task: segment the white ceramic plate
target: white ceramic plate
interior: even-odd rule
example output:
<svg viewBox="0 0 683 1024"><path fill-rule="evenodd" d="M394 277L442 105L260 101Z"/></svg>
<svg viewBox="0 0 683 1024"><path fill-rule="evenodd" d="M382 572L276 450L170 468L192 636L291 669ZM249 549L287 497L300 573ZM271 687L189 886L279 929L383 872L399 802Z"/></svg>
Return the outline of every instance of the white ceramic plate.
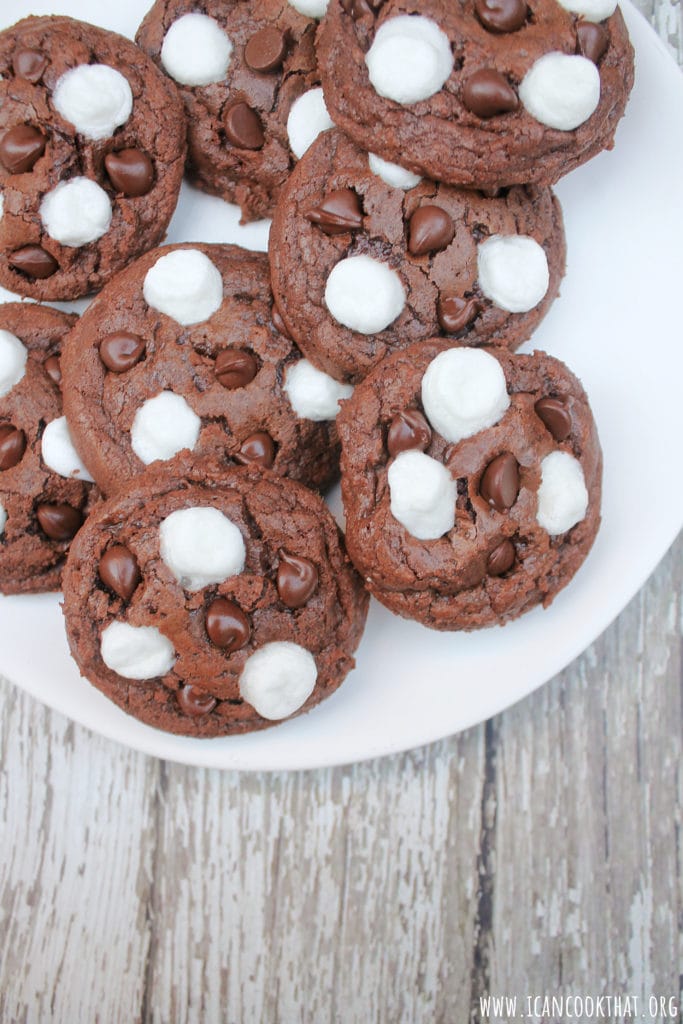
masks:
<svg viewBox="0 0 683 1024"><path fill-rule="evenodd" d="M125 715L80 678L69 657L57 595L0 598L0 672L34 696L87 727L148 754L194 765L253 770L298 769L352 762L425 744L479 722L521 699L565 667L605 629L645 581L683 524L683 477L679 446L683 431L681 316L683 221L683 77L655 33L627 1L624 11L637 53L637 83L613 150L567 177L557 189L564 207L568 245L568 271L560 297L528 348L540 347L566 361L585 383L598 422L605 458L603 525L593 551L573 582L546 612L539 609L508 626L471 634L438 634L399 619L374 603L353 673L336 695L305 716L256 735L210 740L182 738L156 731ZM237 209L185 187L169 233L169 241L231 241L253 248L266 248L267 228L262 224L240 229ZM2 27L29 13L61 13L92 20L93 5L84 0L4 0L0 17ZM148 5L144 0L118 0L117 4L96 6L98 23L132 36Z"/></svg>

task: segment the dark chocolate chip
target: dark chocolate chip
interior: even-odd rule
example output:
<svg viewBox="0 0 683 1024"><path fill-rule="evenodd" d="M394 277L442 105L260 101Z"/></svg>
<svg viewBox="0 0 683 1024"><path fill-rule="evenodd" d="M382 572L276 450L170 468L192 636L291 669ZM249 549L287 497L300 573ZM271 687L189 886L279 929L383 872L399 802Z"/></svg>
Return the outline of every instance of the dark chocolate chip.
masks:
<svg viewBox="0 0 683 1024"><path fill-rule="evenodd" d="M306 216L310 222L320 227L322 231L329 235L336 235L351 231L359 230L362 226L363 217L361 203L357 194L351 189L347 188L328 192L319 206L309 211Z"/></svg>
<svg viewBox="0 0 683 1024"><path fill-rule="evenodd" d="M245 439L238 452L233 455L235 461L243 465L255 464L267 468L272 467L275 457L275 444L268 433L260 431Z"/></svg>
<svg viewBox="0 0 683 1024"><path fill-rule="evenodd" d="M604 54L609 44L609 32L605 26L593 22L580 21L577 26L577 51L597 65Z"/></svg>
<svg viewBox="0 0 683 1024"><path fill-rule="evenodd" d="M304 606L317 589L319 578L318 569L309 559L292 555L281 549L277 575L277 588L280 599L289 609L297 609Z"/></svg>
<svg viewBox="0 0 683 1024"><path fill-rule="evenodd" d="M451 242L455 234L455 226L450 215L440 207L432 205L426 205L417 209L410 219L408 248L411 254L420 256L430 252L444 250Z"/></svg>
<svg viewBox="0 0 683 1024"><path fill-rule="evenodd" d="M563 442L569 435L572 428L572 417L566 405L562 400L554 398L543 398L536 402L534 407L537 414L556 441Z"/></svg>
<svg viewBox="0 0 683 1024"><path fill-rule="evenodd" d="M520 483L519 478L519 464L512 453L506 452L496 457L487 467L481 479L479 489L481 497L500 513L513 507L518 495Z"/></svg>
<svg viewBox="0 0 683 1024"><path fill-rule="evenodd" d="M481 23L487 30L496 33L507 33L517 31L525 24L528 14L526 0L475 0L475 12Z"/></svg>
<svg viewBox="0 0 683 1024"><path fill-rule="evenodd" d="M232 144L238 148L256 150L262 148L265 142L265 137L261 121L257 113L244 102L238 102L229 108L225 115L224 124L227 137Z"/></svg>
<svg viewBox="0 0 683 1024"><path fill-rule="evenodd" d="M48 538L57 541L67 541L72 539L78 531L83 521L82 513L68 504L42 504L37 507L36 515L41 528Z"/></svg>
<svg viewBox="0 0 683 1024"><path fill-rule="evenodd" d="M229 349L219 353L215 365L215 375L220 384L227 389L235 389L247 386L255 377L258 371L258 364L255 358L250 352L238 349Z"/></svg>
<svg viewBox="0 0 683 1024"><path fill-rule="evenodd" d="M455 296L439 296L437 304L437 316L442 330L447 333L454 334L461 331L476 318L480 311L481 307L478 301L472 297L468 299Z"/></svg>
<svg viewBox="0 0 683 1024"><path fill-rule="evenodd" d="M133 148L129 148L108 154L104 161L107 174L112 184L117 191L128 197L141 197L150 191L154 183L154 166L150 157L143 151Z"/></svg>
<svg viewBox="0 0 683 1024"><path fill-rule="evenodd" d="M209 694L191 685L186 685L179 690L177 694L177 699L180 709L187 715L191 717L202 717L213 711L218 702L216 698Z"/></svg>
<svg viewBox="0 0 683 1024"><path fill-rule="evenodd" d="M126 602L130 600L141 579L139 567L135 557L128 548L122 545L112 545L104 554L100 560L98 568L98 573L101 580L105 585Z"/></svg>
<svg viewBox="0 0 683 1024"><path fill-rule="evenodd" d="M125 332L115 332L103 339L99 346L100 358L107 369L115 373L122 373L127 371L137 364L144 354L146 347L145 342L139 336Z"/></svg>
<svg viewBox="0 0 683 1024"><path fill-rule="evenodd" d="M13 59L13 69L16 76L35 84L40 80L49 63L48 59L41 51L33 49L23 49L16 52Z"/></svg>
<svg viewBox="0 0 683 1024"><path fill-rule="evenodd" d="M516 557L516 553L514 545L509 539L504 539L490 554L487 561L487 573L491 576L500 576L509 571L514 564Z"/></svg>
<svg viewBox="0 0 683 1024"><path fill-rule="evenodd" d="M22 273L31 278L42 280L51 277L59 268L59 264L50 254L41 247L36 245L27 245L11 253L8 258L8 263L13 269Z"/></svg>
<svg viewBox="0 0 683 1024"><path fill-rule="evenodd" d="M398 413L391 422L387 436L387 447L390 455L395 458L401 451L414 450L425 451L431 442L432 434L431 429L424 415L417 409L409 408Z"/></svg>
<svg viewBox="0 0 683 1024"><path fill-rule="evenodd" d="M281 67L287 52L287 40L285 34L273 26L266 26L251 37L245 46L244 55L246 63L252 70L263 73L276 70Z"/></svg>
<svg viewBox="0 0 683 1024"><path fill-rule="evenodd" d="M8 470L14 467L19 463L23 456L26 448L26 437L24 432L10 424L0 425L0 471Z"/></svg>
<svg viewBox="0 0 683 1024"><path fill-rule="evenodd" d="M517 94L505 77L493 68L482 68L470 75L463 87L462 98L465 107L478 117L484 119L516 110L519 105Z"/></svg>
<svg viewBox="0 0 683 1024"><path fill-rule="evenodd" d="M0 160L7 171L12 175L30 172L39 158L43 155L46 145L46 138L37 128L25 124L16 126L5 133L0 140Z"/></svg>
<svg viewBox="0 0 683 1024"><path fill-rule="evenodd" d="M205 621L207 634L214 645L223 649L228 653L232 653L244 647L248 642L251 635L251 628L248 617L236 603L225 598L215 598L208 607Z"/></svg>
<svg viewBox="0 0 683 1024"><path fill-rule="evenodd" d="M273 323L278 332L291 341L291 336L288 330L280 312L276 304L273 304L271 315Z"/></svg>
<svg viewBox="0 0 683 1024"><path fill-rule="evenodd" d="M52 381L59 387L61 386L62 377L60 359L58 355L52 355L46 359L43 365L45 371Z"/></svg>

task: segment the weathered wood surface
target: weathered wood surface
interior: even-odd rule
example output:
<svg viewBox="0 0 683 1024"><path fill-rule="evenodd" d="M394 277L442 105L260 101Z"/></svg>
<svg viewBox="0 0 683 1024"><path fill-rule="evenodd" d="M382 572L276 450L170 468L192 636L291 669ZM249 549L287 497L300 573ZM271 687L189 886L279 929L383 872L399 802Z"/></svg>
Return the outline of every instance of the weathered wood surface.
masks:
<svg viewBox="0 0 683 1024"><path fill-rule="evenodd" d="M656 573L609 631L565 672L527 700L484 726L415 752L347 768L298 774L240 775L168 765L113 745L50 712L6 683L0 683L0 1019L4 1022L226 1022L458 1024L481 1019L479 995L615 995L640 997L645 1013L649 995L681 998L683 903L682 645L683 537L679 539ZM640 5L683 61L679 6L660 0Z"/></svg>

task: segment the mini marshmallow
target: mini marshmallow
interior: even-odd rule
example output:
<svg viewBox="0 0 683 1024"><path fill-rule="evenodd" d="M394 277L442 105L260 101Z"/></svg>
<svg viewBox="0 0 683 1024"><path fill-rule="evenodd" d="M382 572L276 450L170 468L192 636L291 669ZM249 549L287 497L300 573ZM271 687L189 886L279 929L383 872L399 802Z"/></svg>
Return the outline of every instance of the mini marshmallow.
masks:
<svg viewBox="0 0 683 1024"><path fill-rule="evenodd" d="M5 527L7 520L7 513L5 508L0 501L0 536L2 536L4 532Z"/></svg>
<svg viewBox="0 0 683 1024"><path fill-rule="evenodd" d="M379 95L405 105L409 105L426 99L440 91L453 70L454 60L449 39L434 21L426 17L410 15L401 15L389 19L381 25L365 58L371 84Z"/></svg>
<svg viewBox="0 0 683 1024"><path fill-rule="evenodd" d="M322 88L315 88L304 93L292 105L287 121L287 132L291 150L297 158L301 158L318 136L323 132L334 127L326 106Z"/></svg>
<svg viewBox="0 0 683 1024"><path fill-rule="evenodd" d="M194 12L183 15L173 23L166 34L161 51L161 61L168 74L180 84L192 86L202 86L221 81L225 78L230 63L233 47L231 40L215 19L201 13Z"/></svg>
<svg viewBox="0 0 683 1024"><path fill-rule="evenodd" d="M66 478L73 478L89 482L95 482L76 451L71 437L66 417L63 416L48 423L44 430L41 443L42 461L53 471Z"/></svg>
<svg viewBox="0 0 683 1024"><path fill-rule="evenodd" d="M89 64L76 66L61 76L56 85L52 97L53 105L62 117L73 125L79 133L90 139L101 140L110 137L118 127L126 123L133 110L133 95L127 79L117 70L105 64Z"/></svg>
<svg viewBox="0 0 683 1024"><path fill-rule="evenodd" d="M292 407L298 417L316 422L334 420L340 411L339 400L352 397L354 388L350 385L340 383L327 374L317 369L308 360L302 359L286 370L284 388Z"/></svg>
<svg viewBox="0 0 683 1024"><path fill-rule="evenodd" d="M161 558L181 585L188 591L197 591L211 584L221 583L243 570L246 557L245 543L239 528L218 509L211 507L192 507L173 512L163 520L159 529Z"/></svg>
<svg viewBox="0 0 683 1024"><path fill-rule="evenodd" d="M569 11L581 16L587 21L598 22L602 21L610 17L616 9L617 5L616 0L559 0L560 5Z"/></svg>
<svg viewBox="0 0 683 1024"><path fill-rule="evenodd" d="M368 159L371 172L380 178L391 187L400 188L407 191L417 186L422 181L421 177L398 165L384 160L376 154L370 153Z"/></svg>
<svg viewBox="0 0 683 1024"><path fill-rule="evenodd" d="M344 259L333 268L328 278L325 293L325 303L332 316L340 323L350 329L366 335L381 332L400 316L405 306L406 298L400 276L386 264L366 255L360 255Z"/></svg>
<svg viewBox="0 0 683 1024"><path fill-rule="evenodd" d="M0 397L6 396L24 376L28 353L22 342L13 334L5 330L0 330Z"/></svg>
<svg viewBox="0 0 683 1024"><path fill-rule="evenodd" d="M388 477L391 499L390 506L392 515L413 536L420 540L433 540L441 537L453 529L455 522L455 512L457 496L457 482L443 464L421 452L411 450L399 453L388 469Z"/></svg>
<svg viewBox="0 0 683 1024"><path fill-rule="evenodd" d="M592 61L583 56L552 52L538 59L524 77L519 88L519 97L527 111L539 122L549 127L564 131L574 130L588 119L597 108L600 100L600 77L598 69Z"/></svg>
<svg viewBox="0 0 683 1024"><path fill-rule="evenodd" d="M105 628L101 637L100 648L102 659L107 667L124 678L139 680L150 679L162 676L170 671L176 661L176 653L172 642L155 627L148 626L136 627L126 623L115 621Z"/></svg>
<svg viewBox="0 0 683 1024"><path fill-rule="evenodd" d="M585 518L589 499L581 463L572 454L562 451L554 451L543 459L541 465L542 480L537 493L537 520L540 526L552 536L563 534Z"/></svg>
<svg viewBox="0 0 683 1024"><path fill-rule="evenodd" d="M307 17L320 19L325 15L329 0L288 0L289 4L300 13Z"/></svg>
<svg viewBox="0 0 683 1024"><path fill-rule="evenodd" d="M0 194L0 218L1 220L4 213L4 195L1 191Z"/></svg>
<svg viewBox="0 0 683 1024"><path fill-rule="evenodd" d="M184 398L170 391L164 391L155 397L144 402L135 415L131 430L131 444L134 452L146 466L157 460L166 461L185 448L192 451L196 445L201 427L201 420L194 412Z"/></svg>
<svg viewBox="0 0 683 1024"><path fill-rule="evenodd" d="M245 701L252 706L261 717L274 722L288 717L301 708L313 691L317 680L317 667L314 657L309 651L295 643L284 641L274 641L266 644L254 652L247 660L239 681L240 694Z"/></svg>
<svg viewBox="0 0 683 1024"><path fill-rule="evenodd" d="M61 182L43 198L40 208L40 213L43 225L48 235L64 246L76 248L95 241L103 236L110 228L112 217L112 208L109 196L96 182L84 177L77 177L67 181Z"/></svg>
<svg viewBox="0 0 683 1024"><path fill-rule="evenodd" d="M149 306L167 315L183 326L187 326L208 320L220 307L223 301L223 281L220 273L209 257L199 250L179 249L160 257L147 273L143 288L144 297Z"/></svg>
<svg viewBox="0 0 683 1024"><path fill-rule="evenodd" d="M512 313L522 313L533 309L546 295L549 284L549 271L547 257L543 247L531 237L519 235L493 235L478 246L478 279L481 290L497 307Z"/></svg>
<svg viewBox="0 0 683 1024"><path fill-rule="evenodd" d="M431 425L447 442L456 443L498 423L510 405L503 368L495 358L481 349L461 348L444 351L435 357L429 365L422 380L422 401L425 413Z"/></svg>

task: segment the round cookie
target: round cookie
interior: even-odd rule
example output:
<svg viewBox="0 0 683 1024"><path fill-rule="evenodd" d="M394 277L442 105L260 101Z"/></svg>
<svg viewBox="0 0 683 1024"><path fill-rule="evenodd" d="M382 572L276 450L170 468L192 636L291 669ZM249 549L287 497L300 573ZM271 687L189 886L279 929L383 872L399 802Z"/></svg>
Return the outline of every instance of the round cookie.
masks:
<svg viewBox="0 0 683 1024"><path fill-rule="evenodd" d="M348 551L371 593L394 612L439 630L468 630L507 622L538 604L547 606L581 566L594 540L600 521L602 456L594 420L582 385L561 362L545 354L513 355L503 350L454 348L440 339L396 353L373 371L344 406L338 425L342 443L342 492L345 508Z"/></svg>
<svg viewBox="0 0 683 1024"><path fill-rule="evenodd" d="M337 526L320 498L300 485L248 467L230 470L206 463L188 463L179 474L149 473L128 491L100 505L73 546L65 575L64 611L69 645L83 675L124 710L151 725L171 732L206 737L253 731L310 709L337 688L354 665L353 656L364 627L368 598L345 553Z"/></svg>
<svg viewBox="0 0 683 1024"><path fill-rule="evenodd" d="M117 276L87 310L67 341L63 358L65 407L80 451L94 478L107 495L120 489L152 463L167 461L183 450L191 450L194 457L225 454L238 463L253 462L316 487L325 487L338 473L338 444L334 426L339 401L353 390L314 370L276 325L280 323L271 295L267 256L230 246L191 244L154 249Z"/></svg>
<svg viewBox="0 0 683 1024"><path fill-rule="evenodd" d="M282 191L270 236L270 259L274 292L284 321L308 358L337 379L360 380L387 354L442 333L470 346L490 343L515 348L530 336L558 293L566 259L561 209L550 189L517 186L489 198L481 193L426 181L396 187L388 182L386 169L368 161L368 156L338 130L322 135L302 159Z"/></svg>
<svg viewBox="0 0 683 1024"><path fill-rule="evenodd" d="M59 355L64 338L77 318L53 309L32 304L0 303L0 592L7 594L58 590L69 544L96 497L96 492L72 445L62 410Z"/></svg>
<svg viewBox="0 0 683 1024"><path fill-rule="evenodd" d="M281 187L294 164L319 132L331 126L320 85L315 51L316 19L323 16L327 0L265 0L244 2L157 0L143 21L136 37L139 44L177 84L185 102L189 132L188 172L192 181L204 190L240 205L244 221L270 216Z"/></svg>
<svg viewBox="0 0 683 1024"><path fill-rule="evenodd" d="M102 287L121 267L162 240L180 191L186 148L186 130L182 104L176 89L132 42L116 34L66 17L31 17L0 34L0 284L17 293L41 300L73 299Z"/></svg>
<svg viewBox="0 0 683 1024"><path fill-rule="evenodd" d="M487 188L530 183L548 185L612 144L616 127L623 114L634 79L633 52L622 16L614 0L460 0L456 3L435 0L407 3L396 0L332 0L320 35L318 56L327 105L334 123L365 149L418 174L456 185Z"/></svg>

